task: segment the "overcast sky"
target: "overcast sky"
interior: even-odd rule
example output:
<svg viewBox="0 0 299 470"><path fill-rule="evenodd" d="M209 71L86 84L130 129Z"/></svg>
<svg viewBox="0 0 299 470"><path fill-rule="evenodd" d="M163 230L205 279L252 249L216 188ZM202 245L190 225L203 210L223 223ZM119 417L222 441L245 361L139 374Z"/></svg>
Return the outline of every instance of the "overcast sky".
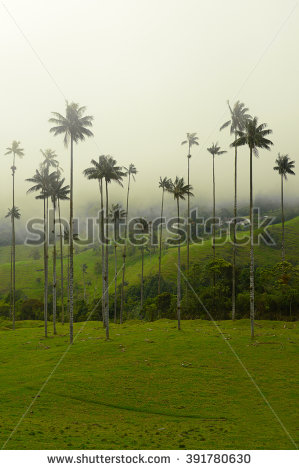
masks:
<svg viewBox="0 0 299 470"><path fill-rule="evenodd" d="M251 112L273 129L272 139L275 144L271 152L263 151L254 163L254 190L256 195L279 195L281 181L272 169L278 152L286 153L299 162L299 112L298 102L299 70L298 51L299 37L298 8L293 0L132 0L59 0L43 1L5 0L0 5L1 112L2 116L0 158L1 219L11 204L11 159L3 154L13 139L20 140L25 150L25 158L17 162L16 183L16 204L26 217L42 205L26 194L29 185L23 181L32 175L42 159L40 149L52 148L57 151L68 182L69 150L63 146L62 138L50 134L48 121L51 111L65 112L65 99L87 106L87 112L94 116L93 138L75 147L75 212L99 198L96 182L88 182L81 173L98 154L112 154L122 166L134 162L139 172L132 191L132 204L139 208L157 204L161 198L157 184L160 176L186 176L186 147L179 146L187 132L197 132L200 144L192 153L191 178L196 201L207 203L212 199L211 172L211 157L205 149L215 140L229 152L216 160L217 203L233 201L233 152L229 147L231 140L228 130L219 132L220 125L229 118L226 99L233 103L238 99L245 102ZM240 150L239 165L239 197L246 202L249 194L249 167L248 148ZM287 184L286 197L298 197L299 167L298 176L290 177ZM111 185L111 196L114 201L125 201L124 191Z"/></svg>

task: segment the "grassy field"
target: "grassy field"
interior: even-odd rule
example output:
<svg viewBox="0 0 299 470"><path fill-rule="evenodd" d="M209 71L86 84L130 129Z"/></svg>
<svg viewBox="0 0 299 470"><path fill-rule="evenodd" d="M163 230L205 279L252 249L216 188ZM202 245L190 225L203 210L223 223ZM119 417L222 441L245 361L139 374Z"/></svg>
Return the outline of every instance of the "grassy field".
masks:
<svg viewBox="0 0 299 470"><path fill-rule="evenodd" d="M33 260L31 256L32 247L18 245L16 249L16 288L23 290L28 297L37 298L42 298L43 292L43 268L42 249L40 249L40 260ZM86 288L91 299L95 295L95 286L98 294L101 287L101 276L95 272L95 264L100 261L100 255L91 248L74 255L74 280L82 291L83 281L81 266L86 263L88 267L86 279L91 280L91 286ZM270 266L280 261L281 257L280 243L281 231L281 224L270 226L269 230L277 243L275 247L262 244L255 248L255 266ZM286 222L285 226L286 230L286 260L297 264L299 257L299 247L298 243L299 231L299 216ZM0 247L0 294L9 292L10 270L10 247ZM134 254L127 257L126 280L130 286L139 283L141 270L140 250L136 249ZM162 274L165 278L175 281L176 275L177 249L170 248L162 254ZM205 262L211 258L212 251L211 240L207 240L200 244L194 244L190 246L190 262ZM144 277L156 274L158 270L158 249L155 253L145 254ZM240 266L249 264L249 246L238 248L237 262ZM232 246L228 242L223 246L217 247L217 255L231 261L232 255ZM112 253L109 261L110 271L110 280L114 275L114 259ZM120 270L122 263L122 249L118 248L118 267ZM186 263L186 247L182 247L182 264ZM52 258L49 252L49 278L51 281ZM58 286L60 277L60 260L58 260L57 268ZM64 259L65 273L67 268L67 260L66 255ZM239 233L240 237L248 236L248 232ZM120 275L118 283L122 281ZM111 291L115 288L111 284Z"/></svg>
<svg viewBox="0 0 299 470"><path fill-rule="evenodd" d="M294 445L259 393L219 332L211 322L198 320L182 322L182 331L177 331L175 321L161 320L153 323L133 322L111 326L111 340L106 342L101 324L94 322L87 323L65 356L7 444L7 449L251 449L294 449ZM252 376L294 440L298 442L299 430L296 413L298 406L298 327L295 323L260 321L256 327L257 333L254 341L249 340L249 322L245 320L217 322L225 337ZM58 335L44 340L42 322L25 321L17 323L17 329L12 332L9 322L0 322L0 407L1 411L0 440L2 446L68 347L68 325L58 325ZM84 324L75 324L75 332L79 331Z"/></svg>

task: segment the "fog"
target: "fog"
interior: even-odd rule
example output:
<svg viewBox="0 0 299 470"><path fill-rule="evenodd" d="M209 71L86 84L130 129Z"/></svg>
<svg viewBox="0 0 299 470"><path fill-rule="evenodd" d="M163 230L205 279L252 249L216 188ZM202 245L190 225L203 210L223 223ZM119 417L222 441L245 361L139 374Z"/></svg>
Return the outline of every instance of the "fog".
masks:
<svg viewBox="0 0 299 470"><path fill-rule="evenodd" d="M42 160L40 149L52 148L56 150L69 182L69 149L64 147L62 138L49 134L51 111L65 112L65 99L87 106L87 113L94 116L94 137L75 146L75 213L81 214L93 209L99 199L98 185L85 179L82 172L98 154L112 154L121 165L135 164L138 170L136 182L132 184L131 207L140 213L158 207L161 195L158 185L159 176L186 176L187 165L186 148L179 145L188 132L197 132L200 145L192 150L191 179L195 196L193 204L210 205L212 196L212 159L206 150L215 140L228 152L216 160L216 194L218 207L230 205L233 199L233 151L229 146L232 140L227 129L219 133L219 128L229 117L226 99L233 103L239 99L247 105L252 115L256 115L272 129L274 145L271 152L261 151L260 158L254 160L254 191L256 197L279 198L280 178L272 169L278 152L287 153L296 161L299 153L298 132L299 119L298 102L299 66L297 50L299 37L298 10L294 1L253 0L249 1L221 0L100 0L96 1L54 0L48 2L7 0L0 5L1 69L1 110L2 114L0 174L1 194L1 220L11 205L11 157L3 155L12 140L20 140L25 152L24 159L17 160L16 183L16 205L20 208L23 218L42 213L42 203L25 193L29 186L24 180L31 177ZM247 147L239 150L238 187L240 202L245 205L249 195L249 159ZM298 201L298 175L287 181L285 200ZM111 184L111 202L125 202L125 191ZM169 196L166 204L175 205Z"/></svg>

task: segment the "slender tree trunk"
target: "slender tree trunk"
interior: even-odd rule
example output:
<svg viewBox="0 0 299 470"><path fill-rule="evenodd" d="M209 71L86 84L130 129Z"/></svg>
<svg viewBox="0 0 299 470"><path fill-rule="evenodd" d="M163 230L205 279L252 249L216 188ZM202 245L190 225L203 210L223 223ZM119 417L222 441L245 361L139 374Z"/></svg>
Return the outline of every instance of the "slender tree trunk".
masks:
<svg viewBox="0 0 299 470"><path fill-rule="evenodd" d="M141 267L141 289L140 306L141 311L143 307L144 289L144 248L142 245L141 250L141 256L142 260Z"/></svg>
<svg viewBox="0 0 299 470"><path fill-rule="evenodd" d="M215 262L215 173L214 154L213 157L213 231L212 240L213 254L213 258ZM215 282L214 285L215 287Z"/></svg>
<svg viewBox="0 0 299 470"><path fill-rule="evenodd" d="M55 199L54 197L53 204L54 217L53 230L53 240L54 244L53 249L53 335L57 334L56 327L56 309L57 305L56 292L56 219L55 221L56 215L56 206Z"/></svg>
<svg viewBox="0 0 299 470"><path fill-rule="evenodd" d="M188 216L187 223L187 277L189 274L189 255L190 235L190 195L188 192L187 199L187 218ZM187 177L188 181L188 187L190 184L190 160L191 156L190 151L190 143L189 143L188 162L188 173ZM186 287L188 293L188 286L186 283Z"/></svg>
<svg viewBox="0 0 299 470"><path fill-rule="evenodd" d="M235 154L234 177L234 208L233 231L233 246L232 279L232 320L235 320L236 312L236 229L237 207L237 146L235 146ZM237 138L237 134L235 134L235 141Z"/></svg>
<svg viewBox="0 0 299 470"><path fill-rule="evenodd" d="M13 180L13 205L12 226L12 311L13 331L15 328L15 219L14 215L15 203L15 155L14 153L13 160L13 174L12 172Z"/></svg>
<svg viewBox="0 0 299 470"><path fill-rule="evenodd" d="M252 159L252 155L254 149L250 148L250 312L251 334L251 338L254 338L254 318L255 314L254 297L254 259L253 238L254 231L253 208L253 178Z"/></svg>
<svg viewBox="0 0 299 470"><path fill-rule="evenodd" d="M86 289L85 280L85 276L84 269L82 273L83 275L83 282L84 296L84 302L86 299Z"/></svg>
<svg viewBox="0 0 299 470"><path fill-rule="evenodd" d="M129 206L129 201L130 181L130 174L129 172L128 183L127 194L126 209L126 213L125 234L125 243L123 253L123 262L122 275L121 296L120 317L120 324L122 324L123 320L124 299L124 294L125 274L126 254L127 233L128 210Z"/></svg>
<svg viewBox="0 0 299 470"><path fill-rule="evenodd" d="M105 255L104 234L104 214L103 193L103 183L102 178L99 182L100 190L100 205L101 213L100 217L101 223L100 221L101 239L101 249L102 275L102 315L103 327L105 327Z"/></svg>
<svg viewBox="0 0 299 470"><path fill-rule="evenodd" d="M67 304L68 316L69 318L70 308L70 248L68 244L68 250L67 259L68 263L67 268Z"/></svg>
<svg viewBox="0 0 299 470"><path fill-rule="evenodd" d="M180 248L180 244L181 242L179 237L178 242L178 257L177 284L177 310L178 330L182 329L181 328L181 267ZM179 223L180 219L179 202L179 198L177 198L177 202L178 226L177 231L178 229L178 237L179 235Z"/></svg>
<svg viewBox="0 0 299 470"><path fill-rule="evenodd" d="M284 264L285 260L285 227L284 208L284 196L283 179L283 175L281 175L281 205L282 223L282 261Z"/></svg>
<svg viewBox="0 0 299 470"><path fill-rule="evenodd" d="M46 200L45 194L44 196L43 202L44 208L44 325L45 337L47 337L47 328L48 306L48 280L47 273L48 275L47 262L48 262L47 257L47 244L48 242L47 225Z"/></svg>
<svg viewBox="0 0 299 470"><path fill-rule="evenodd" d="M64 275L63 270L64 272L63 259L63 251L62 232L61 216L60 207L60 201L58 198L59 223L60 233L60 257L61 277L61 320L63 325L64 323Z"/></svg>
<svg viewBox="0 0 299 470"><path fill-rule="evenodd" d="M118 322L117 321L117 246L115 242L114 249L114 323Z"/></svg>
<svg viewBox="0 0 299 470"><path fill-rule="evenodd" d="M108 216L109 209L108 196L108 184L107 180L105 181L106 185L106 235L105 233L106 237L105 243L106 241L105 263L105 282L106 286L105 299L105 312L106 322L105 320L106 326L106 340L110 339L109 338L109 272L108 259L109 253L108 232L108 221L109 223Z"/></svg>
<svg viewBox="0 0 299 470"><path fill-rule="evenodd" d="M73 344L73 275L74 271L73 264L73 138L71 135L71 149L70 172L70 216L69 239L70 257L69 276L69 312L70 334L70 344Z"/></svg>
<svg viewBox="0 0 299 470"><path fill-rule="evenodd" d="M12 240L11 238L10 255L10 318L12 321Z"/></svg>
<svg viewBox="0 0 299 470"><path fill-rule="evenodd" d="M163 212L164 204L164 194L165 190L163 186L162 198L161 207L161 221L159 229L160 229L159 246L159 267L158 286L158 295L160 295L161 291L161 265L162 247L162 232L163 228L162 223Z"/></svg>

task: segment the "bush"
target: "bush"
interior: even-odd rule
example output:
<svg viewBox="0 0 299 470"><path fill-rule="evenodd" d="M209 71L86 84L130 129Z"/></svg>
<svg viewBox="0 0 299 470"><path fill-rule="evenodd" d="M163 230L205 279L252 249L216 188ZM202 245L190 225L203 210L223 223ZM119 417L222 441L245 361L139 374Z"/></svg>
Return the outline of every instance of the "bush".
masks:
<svg viewBox="0 0 299 470"><path fill-rule="evenodd" d="M43 319L44 311L44 306L42 302L40 300L36 299L27 299L22 302L20 310L20 319L23 320L39 320Z"/></svg>

